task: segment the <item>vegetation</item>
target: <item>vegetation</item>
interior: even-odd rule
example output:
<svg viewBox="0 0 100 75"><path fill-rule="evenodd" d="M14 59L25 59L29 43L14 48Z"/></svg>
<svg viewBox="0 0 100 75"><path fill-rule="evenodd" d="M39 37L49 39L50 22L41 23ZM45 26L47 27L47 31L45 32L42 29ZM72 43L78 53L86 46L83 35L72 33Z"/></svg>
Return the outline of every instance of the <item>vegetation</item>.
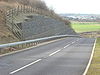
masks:
<svg viewBox="0 0 100 75"><path fill-rule="evenodd" d="M34 7L39 8L46 10L48 9L48 8L44 2L40 0L0 0L1 1L3 1L11 3L15 3L16 2L20 4L27 5Z"/></svg>
<svg viewBox="0 0 100 75"><path fill-rule="evenodd" d="M89 69L87 73L87 75L100 75L100 38L98 38L97 41L95 50L92 62Z"/></svg>
<svg viewBox="0 0 100 75"><path fill-rule="evenodd" d="M100 31L100 23L98 22L72 22L72 28L76 30L75 31L79 33L84 32L96 31Z"/></svg>
<svg viewBox="0 0 100 75"><path fill-rule="evenodd" d="M33 8L35 8L41 11L36 12L38 13L43 12L40 10L43 10L47 17L48 16L54 18L61 21L65 22L66 25L70 25L70 21L66 20L65 20L57 14L55 13L53 9L49 9L45 3L44 1L40 0L0 0L0 2L5 2L6 3L4 7L5 7L9 8L7 7L12 8L16 7L16 5L20 5L29 6ZM3 4L4 6L4 3ZM7 3L8 3L8 4L7 5ZM1 4L0 3L0 5L1 5ZM43 13L43 15L44 15L44 14Z"/></svg>
<svg viewBox="0 0 100 75"><path fill-rule="evenodd" d="M57 14L51 9L49 9L46 5L44 1L40 0L0 0L0 43L5 43L14 42L19 40L10 32L10 31L6 25L5 21L6 23L5 19L6 20L5 16L5 12L11 9L15 8L19 6L19 7L24 6L33 8L35 10L39 10L33 13L35 13L40 14L41 12L44 13L40 15L45 15L49 17L53 18L57 20L65 22L66 25L70 25L70 21L66 20L65 20ZM11 38L11 40L7 39L10 38ZM6 38L3 38L4 37ZM3 42L2 41L3 39Z"/></svg>

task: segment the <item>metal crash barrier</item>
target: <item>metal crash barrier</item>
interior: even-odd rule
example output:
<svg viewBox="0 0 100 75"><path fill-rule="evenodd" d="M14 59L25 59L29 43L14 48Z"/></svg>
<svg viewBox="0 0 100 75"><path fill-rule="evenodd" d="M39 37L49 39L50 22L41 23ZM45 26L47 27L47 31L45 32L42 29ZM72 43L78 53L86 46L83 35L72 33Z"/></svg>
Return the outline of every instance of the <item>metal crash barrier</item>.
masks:
<svg viewBox="0 0 100 75"><path fill-rule="evenodd" d="M0 45L0 53L4 53L9 51L13 51L17 49L21 49L26 48L37 45L37 44L49 41L62 38L69 37L80 37L77 35L58 35L56 36L47 37L43 38L39 38L37 39L24 41L12 43L4 44Z"/></svg>

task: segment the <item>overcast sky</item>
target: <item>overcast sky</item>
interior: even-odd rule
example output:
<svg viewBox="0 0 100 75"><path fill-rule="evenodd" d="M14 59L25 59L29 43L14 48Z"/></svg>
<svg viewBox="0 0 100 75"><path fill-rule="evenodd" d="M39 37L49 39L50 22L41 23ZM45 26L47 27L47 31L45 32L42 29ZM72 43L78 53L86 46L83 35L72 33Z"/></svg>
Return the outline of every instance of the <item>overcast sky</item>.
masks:
<svg viewBox="0 0 100 75"><path fill-rule="evenodd" d="M51 8L52 8L56 11L55 12L60 14L61 13L79 13L77 14L81 13L94 14L100 14L100 0L44 0L42 1L46 1L45 2L47 5L48 6Z"/></svg>

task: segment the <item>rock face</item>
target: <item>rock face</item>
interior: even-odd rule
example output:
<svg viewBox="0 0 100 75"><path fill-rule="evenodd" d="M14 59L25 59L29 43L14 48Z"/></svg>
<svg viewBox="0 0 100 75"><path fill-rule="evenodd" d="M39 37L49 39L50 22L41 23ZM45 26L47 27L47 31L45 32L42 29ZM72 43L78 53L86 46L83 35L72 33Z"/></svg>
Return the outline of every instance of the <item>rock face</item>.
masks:
<svg viewBox="0 0 100 75"><path fill-rule="evenodd" d="M39 15L30 15L32 16L27 16L27 19L23 20L25 21L17 24L18 26L21 30L17 29L16 29L13 31L15 35L18 34L20 35L20 39L24 40L33 39L45 37L57 35L62 35L66 34L71 35L75 35L76 34L73 30L69 25L65 25L65 23L51 18L45 16Z"/></svg>

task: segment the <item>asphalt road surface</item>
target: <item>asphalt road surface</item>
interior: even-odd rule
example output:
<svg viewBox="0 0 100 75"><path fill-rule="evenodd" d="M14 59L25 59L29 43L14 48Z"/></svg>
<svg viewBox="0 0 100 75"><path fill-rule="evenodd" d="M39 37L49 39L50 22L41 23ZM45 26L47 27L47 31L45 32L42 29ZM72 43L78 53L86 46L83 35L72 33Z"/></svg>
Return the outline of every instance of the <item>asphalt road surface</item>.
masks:
<svg viewBox="0 0 100 75"><path fill-rule="evenodd" d="M35 48L29 49L26 51L21 52L14 54L2 57L0 57L0 75L82 75L88 63L92 50L95 39L85 38L80 38L70 37L72 38L68 38L60 40L59 40L55 42L40 46Z"/></svg>

